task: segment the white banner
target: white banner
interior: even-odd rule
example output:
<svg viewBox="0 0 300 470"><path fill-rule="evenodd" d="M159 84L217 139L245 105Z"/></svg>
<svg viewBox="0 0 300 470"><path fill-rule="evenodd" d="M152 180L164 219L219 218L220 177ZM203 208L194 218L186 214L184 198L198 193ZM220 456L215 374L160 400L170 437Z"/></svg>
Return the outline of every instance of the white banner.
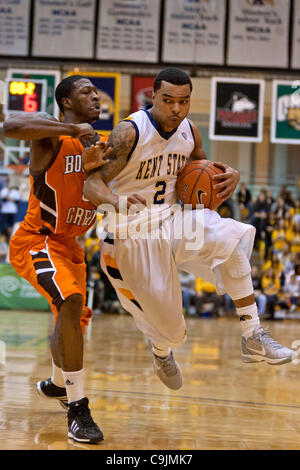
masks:
<svg viewBox="0 0 300 470"><path fill-rule="evenodd" d="M289 20L290 6L290 0L263 0L259 1L251 0L230 0L229 28L228 41L228 52L227 65L235 65L259 67L273 67L284 68L288 67Z"/></svg>
<svg viewBox="0 0 300 470"><path fill-rule="evenodd" d="M96 0L86 0L88 1L76 0L71 1L67 0L35 0L34 21L34 35L32 56L75 58L92 58L94 49L94 36Z"/></svg>
<svg viewBox="0 0 300 470"><path fill-rule="evenodd" d="M294 0L293 24L293 34L292 55L291 68L299 69L300 67L300 0Z"/></svg>
<svg viewBox="0 0 300 470"><path fill-rule="evenodd" d="M160 0L121 0L117 1L107 0L101 0L100 4L98 26L97 55L97 59L108 60L151 62L158 62L159 35Z"/></svg>
<svg viewBox="0 0 300 470"><path fill-rule="evenodd" d="M26 56L29 52L29 32L30 10L30 0L20 0L14 1L0 0L0 55L9 55Z"/></svg>
<svg viewBox="0 0 300 470"><path fill-rule="evenodd" d="M164 22L163 53L162 58L164 62L219 64L224 64L224 32L226 12L225 11L225 0L201 0L197 3L186 0L167 0Z"/></svg>

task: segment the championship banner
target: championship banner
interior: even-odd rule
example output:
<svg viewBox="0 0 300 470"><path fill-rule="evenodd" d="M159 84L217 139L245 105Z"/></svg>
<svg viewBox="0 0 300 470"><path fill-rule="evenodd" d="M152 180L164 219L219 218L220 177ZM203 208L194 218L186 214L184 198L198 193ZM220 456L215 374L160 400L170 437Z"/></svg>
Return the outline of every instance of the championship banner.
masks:
<svg viewBox="0 0 300 470"><path fill-rule="evenodd" d="M50 0L45 1L41 0L34 0L34 6L33 47L32 56L51 57L74 58L93 58L94 54L94 37L96 0L77 1L65 0L64 1Z"/></svg>
<svg viewBox="0 0 300 470"><path fill-rule="evenodd" d="M132 94L131 113L135 112L143 108L148 104L152 104L152 95L153 89L154 77L147 76L132 76Z"/></svg>
<svg viewBox="0 0 300 470"><path fill-rule="evenodd" d="M29 34L30 12L30 0L22 0L14 1L0 0L0 55L28 56L29 52Z"/></svg>
<svg viewBox="0 0 300 470"><path fill-rule="evenodd" d="M300 145L300 81L294 81L296 82L273 80L272 101L271 140L274 143L295 144Z"/></svg>
<svg viewBox="0 0 300 470"><path fill-rule="evenodd" d="M300 69L300 0L294 0L293 21L293 28L292 47L292 51L291 68L296 69Z"/></svg>
<svg viewBox="0 0 300 470"><path fill-rule="evenodd" d="M14 269L10 264L0 264L0 309L38 310L49 310L49 305L47 300L39 294L29 282L22 278L20 278Z"/></svg>
<svg viewBox="0 0 300 470"><path fill-rule="evenodd" d="M97 131L103 133L101 134L109 135L114 127L119 123L119 100L120 78L120 73L84 72L80 71L79 74L85 76L94 84L98 91L100 98L100 106L101 108L99 121L93 124L93 128ZM77 75L79 72L70 71L67 75Z"/></svg>
<svg viewBox="0 0 300 470"><path fill-rule="evenodd" d="M46 80L47 84L46 110L47 113L59 119L59 109L55 99L55 90L61 79L61 75L60 71L54 70L27 69L8 69L7 76L9 78L16 78L33 79Z"/></svg>
<svg viewBox="0 0 300 470"><path fill-rule="evenodd" d="M289 26L290 0L230 0L228 43L228 49L227 64L235 66L270 67L288 68Z"/></svg>
<svg viewBox="0 0 300 470"><path fill-rule="evenodd" d="M193 2L189 0L167 0L164 21L163 53L162 58L163 62L178 63L201 64L224 64L224 33L226 13L226 4L225 0L220 0L216 1L212 0Z"/></svg>
<svg viewBox="0 0 300 470"><path fill-rule="evenodd" d="M212 81L210 124L210 139L215 140L239 141L248 142L262 142L263 118L264 80L214 77L213 76Z"/></svg>
<svg viewBox="0 0 300 470"><path fill-rule="evenodd" d="M160 16L161 0L124 0L117 2L113 2L110 0L101 0L99 9L97 51L96 55L97 59L106 60L131 61L155 63L158 62L158 56L160 32Z"/></svg>

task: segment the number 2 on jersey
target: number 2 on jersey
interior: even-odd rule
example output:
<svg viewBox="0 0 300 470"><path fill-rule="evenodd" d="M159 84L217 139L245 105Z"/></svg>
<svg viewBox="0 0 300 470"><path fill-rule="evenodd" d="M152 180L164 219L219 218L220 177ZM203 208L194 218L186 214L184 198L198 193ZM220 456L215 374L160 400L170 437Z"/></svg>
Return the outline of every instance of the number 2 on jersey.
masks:
<svg viewBox="0 0 300 470"><path fill-rule="evenodd" d="M159 188L158 192L157 190L156 192L153 199L153 204L164 204L165 200L164 196L166 191L167 183L166 181L162 180L160 181L159 181L155 184L155 188Z"/></svg>

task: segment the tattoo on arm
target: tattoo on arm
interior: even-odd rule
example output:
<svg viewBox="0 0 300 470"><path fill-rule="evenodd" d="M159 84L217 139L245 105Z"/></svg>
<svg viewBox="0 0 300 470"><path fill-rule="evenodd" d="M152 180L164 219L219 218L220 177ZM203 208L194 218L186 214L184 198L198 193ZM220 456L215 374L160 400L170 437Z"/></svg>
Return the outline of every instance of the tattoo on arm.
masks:
<svg viewBox="0 0 300 470"><path fill-rule="evenodd" d="M122 169L126 166L128 156L134 144L136 136L136 131L133 125L128 121L122 121L114 128L109 138L108 143L113 148L108 158L111 161L106 165L97 169L105 183L110 182L113 178L119 174Z"/></svg>

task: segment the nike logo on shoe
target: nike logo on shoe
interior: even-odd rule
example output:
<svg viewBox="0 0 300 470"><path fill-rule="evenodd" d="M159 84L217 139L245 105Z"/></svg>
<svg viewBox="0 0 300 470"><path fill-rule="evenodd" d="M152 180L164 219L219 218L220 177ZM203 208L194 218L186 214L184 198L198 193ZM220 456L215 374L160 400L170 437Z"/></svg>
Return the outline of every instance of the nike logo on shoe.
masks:
<svg viewBox="0 0 300 470"><path fill-rule="evenodd" d="M248 350L253 352L258 353L264 356L266 355L266 353L265 349L263 345L262 346L261 344L260 349L255 348L255 349L248 346L246 346Z"/></svg>

